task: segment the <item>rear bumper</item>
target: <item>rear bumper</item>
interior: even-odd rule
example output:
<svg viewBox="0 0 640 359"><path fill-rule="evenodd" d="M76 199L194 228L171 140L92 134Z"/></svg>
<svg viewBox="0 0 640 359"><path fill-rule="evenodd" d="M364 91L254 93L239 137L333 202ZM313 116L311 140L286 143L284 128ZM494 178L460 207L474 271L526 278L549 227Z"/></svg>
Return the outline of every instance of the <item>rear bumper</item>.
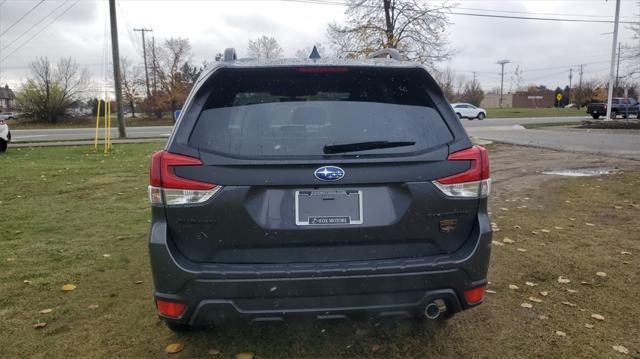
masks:
<svg viewBox="0 0 640 359"><path fill-rule="evenodd" d="M464 291L486 284L486 276L490 254L491 240L490 222L486 214L479 214L474 231L463 247L454 253L444 256L377 261L369 261L314 264L243 265L197 264L182 258L167 237L166 223L153 222L150 238L150 254L156 298L184 303L188 305L180 318L162 318L168 321L198 325L206 325L227 320L272 321L281 320L294 316L303 315L324 319L342 318L356 316L421 316L427 304L437 299L442 299L451 313L474 307L464 299Z"/></svg>

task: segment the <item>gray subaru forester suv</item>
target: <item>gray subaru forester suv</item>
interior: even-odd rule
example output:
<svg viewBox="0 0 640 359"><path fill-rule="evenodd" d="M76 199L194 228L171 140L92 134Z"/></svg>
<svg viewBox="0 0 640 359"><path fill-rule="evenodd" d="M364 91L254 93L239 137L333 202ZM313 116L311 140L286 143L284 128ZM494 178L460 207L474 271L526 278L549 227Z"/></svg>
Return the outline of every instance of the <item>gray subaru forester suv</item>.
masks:
<svg viewBox="0 0 640 359"><path fill-rule="evenodd" d="M322 319L345 318L355 316L403 316L435 319L447 317L483 302L491 243L491 229L486 200L490 190L489 166L486 149L473 145L433 78L421 64L390 59L376 59L345 61L318 59L264 62L229 59L208 69L194 86L165 149L152 155L149 191L152 213L149 249L155 288L155 303L161 318L174 330L221 324L226 320L271 321L301 315Z"/></svg>

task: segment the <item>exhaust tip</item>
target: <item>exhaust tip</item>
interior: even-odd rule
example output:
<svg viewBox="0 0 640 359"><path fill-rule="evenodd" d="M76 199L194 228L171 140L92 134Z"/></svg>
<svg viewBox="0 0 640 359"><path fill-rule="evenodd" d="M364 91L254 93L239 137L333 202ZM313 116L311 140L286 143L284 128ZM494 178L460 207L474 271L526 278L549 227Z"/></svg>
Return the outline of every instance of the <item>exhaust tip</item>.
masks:
<svg viewBox="0 0 640 359"><path fill-rule="evenodd" d="M440 315L441 312L439 306L434 302L430 302L425 308L424 313L427 318L432 320L437 319Z"/></svg>

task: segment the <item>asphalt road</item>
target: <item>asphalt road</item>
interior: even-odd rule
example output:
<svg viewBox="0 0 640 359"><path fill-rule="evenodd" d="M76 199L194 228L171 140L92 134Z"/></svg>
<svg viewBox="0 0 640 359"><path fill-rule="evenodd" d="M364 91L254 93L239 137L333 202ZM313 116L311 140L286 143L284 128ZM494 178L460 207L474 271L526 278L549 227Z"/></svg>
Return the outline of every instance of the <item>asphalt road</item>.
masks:
<svg viewBox="0 0 640 359"><path fill-rule="evenodd" d="M483 121L473 120L461 120L469 135L481 139L514 144L561 150L602 154L640 160L640 135L639 131L563 130L546 130L536 129L528 130L519 125L555 122L573 122L588 118L582 117L521 118L507 119L487 119ZM18 130L12 131L13 139L16 143L22 143L46 141L60 141L92 139L96 130L92 128L82 128L80 129L52 129ZM154 126L152 127L131 127L127 129L128 137L133 138L166 138L171 134L172 126ZM117 129L112 129L112 139L117 139Z"/></svg>

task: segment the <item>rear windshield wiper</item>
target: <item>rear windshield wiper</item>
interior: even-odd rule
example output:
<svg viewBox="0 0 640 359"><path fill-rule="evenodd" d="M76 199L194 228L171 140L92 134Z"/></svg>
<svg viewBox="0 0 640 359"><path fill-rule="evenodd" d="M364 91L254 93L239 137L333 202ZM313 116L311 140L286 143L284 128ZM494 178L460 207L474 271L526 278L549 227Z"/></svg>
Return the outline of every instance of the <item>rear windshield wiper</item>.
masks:
<svg viewBox="0 0 640 359"><path fill-rule="evenodd" d="M409 146L416 144L414 141L385 141L374 141L354 143L343 144L333 145L325 145L323 149L324 154L332 154L350 152L371 150L372 149L378 149Z"/></svg>

